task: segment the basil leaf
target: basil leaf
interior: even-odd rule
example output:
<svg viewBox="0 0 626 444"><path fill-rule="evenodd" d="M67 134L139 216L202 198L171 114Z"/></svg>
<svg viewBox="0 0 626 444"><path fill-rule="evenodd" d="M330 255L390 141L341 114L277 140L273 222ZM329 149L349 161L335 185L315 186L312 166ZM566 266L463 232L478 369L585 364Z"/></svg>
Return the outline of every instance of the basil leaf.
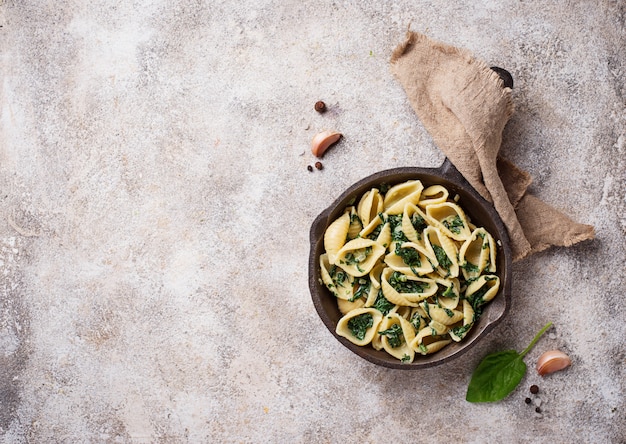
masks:
<svg viewBox="0 0 626 444"><path fill-rule="evenodd" d="M533 339L529 345L520 353L514 350L510 350L492 353L486 356L479 364L472 375L466 395L466 400L470 402L492 402L502 400L511 393L518 385L528 369L522 358L529 352L539 339L552 324L550 321L539 332Z"/></svg>
<svg viewBox="0 0 626 444"><path fill-rule="evenodd" d="M484 358L473 373L466 395L466 400L470 402L491 402L498 401L504 398L515 389L523 377L527 368L520 354L514 350L508 350L501 352L493 353Z"/></svg>

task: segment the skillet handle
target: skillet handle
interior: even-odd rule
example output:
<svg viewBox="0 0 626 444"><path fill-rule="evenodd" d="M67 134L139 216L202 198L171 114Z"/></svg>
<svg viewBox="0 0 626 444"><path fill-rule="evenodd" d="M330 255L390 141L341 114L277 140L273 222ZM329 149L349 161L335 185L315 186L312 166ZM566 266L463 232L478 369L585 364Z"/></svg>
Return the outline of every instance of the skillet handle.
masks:
<svg viewBox="0 0 626 444"><path fill-rule="evenodd" d="M444 161L440 167L436 169L440 175L447 179L469 185L467 181L448 158L446 157Z"/></svg>

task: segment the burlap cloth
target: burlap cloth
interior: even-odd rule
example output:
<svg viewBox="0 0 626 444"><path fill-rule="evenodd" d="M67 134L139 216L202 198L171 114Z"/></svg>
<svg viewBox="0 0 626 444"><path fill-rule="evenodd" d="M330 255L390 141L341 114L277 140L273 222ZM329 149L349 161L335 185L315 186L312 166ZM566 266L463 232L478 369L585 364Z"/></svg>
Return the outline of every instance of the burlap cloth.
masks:
<svg viewBox="0 0 626 444"><path fill-rule="evenodd" d="M504 86L500 76L481 61L476 59L467 51L436 42L421 34L408 31L406 39L391 55L391 69L404 88L413 108L436 144L474 188L487 200L491 201L508 229L514 261L553 246L568 246L594 237L593 226L577 223L554 208L528 193L527 189L531 182L530 175L498 155L502 139L502 132L514 109L510 88Z"/></svg>

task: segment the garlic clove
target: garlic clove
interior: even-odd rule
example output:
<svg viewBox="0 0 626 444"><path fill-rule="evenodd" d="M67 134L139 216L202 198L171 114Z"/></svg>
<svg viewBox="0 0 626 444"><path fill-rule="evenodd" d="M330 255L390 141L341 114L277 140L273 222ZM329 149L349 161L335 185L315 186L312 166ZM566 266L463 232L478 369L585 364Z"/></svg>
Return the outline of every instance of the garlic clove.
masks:
<svg viewBox="0 0 626 444"><path fill-rule="evenodd" d="M321 158L327 149L334 144L339 141L343 134L333 131L327 130L328 131L323 131L314 136L311 143L311 150L313 154L317 157Z"/></svg>
<svg viewBox="0 0 626 444"><path fill-rule="evenodd" d="M536 368L539 375L543 376L563 369L571 365L571 360L568 355L558 350L551 350L542 354L539 358L537 362Z"/></svg>

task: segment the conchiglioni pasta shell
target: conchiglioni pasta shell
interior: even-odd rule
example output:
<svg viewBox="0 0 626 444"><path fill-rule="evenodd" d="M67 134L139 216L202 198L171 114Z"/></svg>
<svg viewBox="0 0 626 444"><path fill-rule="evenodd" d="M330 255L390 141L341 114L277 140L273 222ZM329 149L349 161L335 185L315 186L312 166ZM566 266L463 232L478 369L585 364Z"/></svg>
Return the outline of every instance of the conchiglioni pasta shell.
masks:
<svg viewBox="0 0 626 444"><path fill-rule="evenodd" d="M423 307L419 306L412 308L412 313L418 313L422 318L426 319L430 319L429 317L423 308Z"/></svg>
<svg viewBox="0 0 626 444"><path fill-rule="evenodd" d="M454 296L443 296L439 295L438 300L439 304L444 308L451 309L456 309L459 304L460 300L460 284L458 278L449 279L445 279L439 276L433 278L437 284L448 288L452 288Z"/></svg>
<svg viewBox="0 0 626 444"><path fill-rule="evenodd" d="M390 215L394 215L403 213L404 207L407 203L417 204L420 198L421 192L424 188L420 180L410 180L394 186L388 190L384 198L384 212Z"/></svg>
<svg viewBox="0 0 626 444"><path fill-rule="evenodd" d="M350 216L349 212L344 212L341 216L331 223L324 233L324 244L325 250L328 255L328 259L331 265L335 265L337 255L340 249L345 245L350 225Z"/></svg>
<svg viewBox="0 0 626 444"><path fill-rule="evenodd" d="M474 322L474 316L475 312L472 306L467 300L463 300L463 324L464 326L470 324Z"/></svg>
<svg viewBox="0 0 626 444"><path fill-rule="evenodd" d="M390 311L397 314L403 318L407 320L409 320L410 315L411 311L411 307L409 306L403 306L397 305Z"/></svg>
<svg viewBox="0 0 626 444"><path fill-rule="evenodd" d="M420 265L418 266L411 267L406 264L401 256L398 256L395 252L395 250L385 256L384 261L389 267L404 274L417 277L433 272L433 267L431 263L434 258L426 248L418 244L411 242L405 242L401 244L401 248L408 248L416 250L420 259Z"/></svg>
<svg viewBox="0 0 626 444"><path fill-rule="evenodd" d="M489 248L490 256L489 265L486 269L487 272L492 273L496 273L496 263L497 249L496 242L491 234L487 232L487 237L489 244Z"/></svg>
<svg viewBox="0 0 626 444"><path fill-rule="evenodd" d="M360 298L356 300L351 302L351 301L338 298L337 303L339 310L344 316L351 311L360 308L364 307L364 301Z"/></svg>
<svg viewBox="0 0 626 444"><path fill-rule="evenodd" d="M366 226L373 220L383 211L383 198L380 194L378 188L373 188L364 194L357 205L357 212L364 226Z"/></svg>
<svg viewBox="0 0 626 444"><path fill-rule="evenodd" d="M436 352L440 350L451 343L453 341L450 339L444 339L442 340L436 341L426 345L426 354L431 354Z"/></svg>
<svg viewBox="0 0 626 444"><path fill-rule="evenodd" d="M444 347L452 342L451 340L444 337L446 339L440 339L439 336L432 336L432 329L428 326L420 330L409 346L417 353L424 355L430 354L440 350Z"/></svg>
<svg viewBox="0 0 626 444"><path fill-rule="evenodd" d="M424 240L434 254L435 246L441 247L450 261L451 264L448 270L441 265L438 260L435 261L437 265L437 271L441 276L446 277L455 278L459 276L458 250L454 242L441 230L438 227L430 226L424 230Z"/></svg>
<svg viewBox="0 0 626 444"><path fill-rule="evenodd" d="M410 344L413 347L422 343L424 338L428 337L432 337L441 336L447 334L449 330L449 327L436 321L431 320L429 324L419 330L414 340L414 344Z"/></svg>
<svg viewBox="0 0 626 444"><path fill-rule="evenodd" d="M446 325L434 320L431 320L431 321L428 326L437 334L435 335L442 335L446 334L449 330L449 327Z"/></svg>
<svg viewBox="0 0 626 444"><path fill-rule="evenodd" d="M377 262L380 257L384 255L385 251L384 247L375 241L368 239L358 238L348 242L338 251L336 259L336 264L347 272L353 276L358 277L368 274ZM357 263L348 260L347 255L351 253L357 255L366 254L365 259ZM369 254L364 253L364 250L371 247Z"/></svg>
<svg viewBox="0 0 626 444"><path fill-rule="evenodd" d="M459 342L465 338L471 329L473 325L474 321L474 311L471 305L467 300L463 300L463 320L459 323L458 327L469 327L460 334L456 334L454 331L454 328L451 328L449 332L450 337L456 342Z"/></svg>
<svg viewBox="0 0 626 444"><path fill-rule="evenodd" d="M407 280L417 281L425 283L428 285L424 292L418 293L401 293L394 289L388 281L394 270L390 268L386 268L381 275L381 288L386 299L397 305L404 305L414 307L418 306L419 302L431 296L436 293L437 287L436 283L432 279L413 277L415 276L406 276Z"/></svg>
<svg viewBox="0 0 626 444"><path fill-rule="evenodd" d="M360 237L365 238L369 236L380 224L385 223L384 219L379 218L381 217L377 217L368 222L368 224L364 224L364 226L362 230L359 234Z"/></svg>
<svg viewBox="0 0 626 444"><path fill-rule="evenodd" d="M427 325L423 327L418 331L418 332L411 344L408 344L414 349L421 344L424 338L432 335L432 330Z"/></svg>
<svg viewBox="0 0 626 444"><path fill-rule="evenodd" d="M418 302L422 301L426 297L430 297L436 294L437 290L437 286L435 282L431 279L423 277L418 277L414 278L411 276L407 276L407 278L416 281L421 282L427 285L424 291L420 293L403 293L404 296L408 302Z"/></svg>
<svg viewBox="0 0 626 444"><path fill-rule="evenodd" d="M498 276L494 275L482 275L475 280L470 283L467 288L465 297L469 299L473 294L486 285L488 289L482 298L482 302L487 302L493 299L496 295L499 289L500 283Z"/></svg>
<svg viewBox="0 0 626 444"><path fill-rule="evenodd" d="M344 315L338 322L336 328L336 332L338 335L343 337L355 344L361 346L369 344L376 335L377 335L378 329L383 317L381 313L377 310L372 308L357 308ZM373 322L372 326L368 328L363 339L361 340L354 336L348 325L350 319L351 319L364 314L371 314Z"/></svg>
<svg viewBox="0 0 626 444"><path fill-rule="evenodd" d="M412 362L414 358L414 350L408 345L415 338L415 332L413 326L405 319L396 313L391 313L384 318L379 327L379 332L389 329L394 324L400 324L404 338L404 342L398 347L394 348L389 344L387 336L381 335L381 340L384 350L392 356L402 361L406 354L409 358L406 362Z"/></svg>
<svg viewBox="0 0 626 444"><path fill-rule="evenodd" d="M391 244L392 237L391 234L391 228L390 224L386 222L383 226L376 240L379 244L386 248Z"/></svg>
<svg viewBox="0 0 626 444"><path fill-rule="evenodd" d="M422 302L422 306L429 317L433 320L445 325L452 325L458 322L463 319L463 312L456 310L447 310L437 306L436 304L430 304L426 302Z"/></svg>
<svg viewBox="0 0 626 444"><path fill-rule="evenodd" d="M352 298L353 294L353 286L354 278L350 275L346 273L346 279L341 284L332 279L330 272L331 267L334 267L329 262L327 254L322 254L319 259L320 267L320 273L322 281L329 290L338 298L347 300Z"/></svg>
<svg viewBox="0 0 626 444"><path fill-rule="evenodd" d="M468 224L467 218L461 207L456 204L449 202L444 202L437 204L429 205L425 208L426 213L435 225L447 236L457 241L465 241L471 234ZM463 224L463 226L458 228L458 233L453 232L445 226L444 221L449 220L457 215Z"/></svg>
<svg viewBox="0 0 626 444"><path fill-rule="evenodd" d="M381 334L380 336L377 332L371 342L371 346L376 350L382 350L383 348L382 339ZM380 324L379 327L380 329Z"/></svg>
<svg viewBox="0 0 626 444"><path fill-rule="evenodd" d="M460 342L466 336L467 332L465 332L461 335L460 336L455 333L454 330L455 329L450 329L449 334L450 338L455 342Z"/></svg>
<svg viewBox="0 0 626 444"><path fill-rule="evenodd" d="M408 202L404 208L402 222L402 230L406 236L411 242L418 243L422 242L422 231L418 232L413 225L411 220L414 214L417 214L424 219L427 224L428 222L428 218L426 214L414 204Z"/></svg>
<svg viewBox="0 0 626 444"><path fill-rule="evenodd" d="M471 269L463 268L463 273L465 279L470 279L479 276L490 265L491 255L490 250L489 233L483 228L478 228L473 231L471 235L461 246L459 250L459 263L461 267L464 267L468 262L476 267L476 269Z"/></svg>
<svg viewBox="0 0 626 444"><path fill-rule="evenodd" d="M372 284L372 287L379 288L380 288L381 284L381 275L386 265L382 262L377 262L372 269L369 274L370 280Z"/></svg>
<svg viewBox="0 0 626 444"><path fill-rule="evenodd" d="M449 192L444 186L440 185L434 185L427 188L422 191L420 199L418 205L423 208L428 205L441 203L446 202L449 196Z"/></svg>
<svg viewBox="0 0 626 444"><path fill-rule="evenodd" d="M397 305L403 305L410 306L414 307L418 305L418 303L412 303L407 300L404 295L396 291L388 282L384 277L381 281L381 286L383 293L386 299L390 302Z"/></svg>
<svg viewBox="0 0 626 444"><path fill-rule="evenodd" d="M363 228L363 224L356 211L355 207L350 207L350 223L348 232L347 237L350 240L354 239L358 237Z"/></svg>
<svg viewBox="0 0 626 444"><path fill-rule="evenodd" d="M328 256L325 252L324 254L320 255L319 259L320 267L320 273L322 281L326 286L332 293L336 293L336 290L334 288L335 285L330 275L329 271L330 265L328 260Z"/></svg>
<svg viewBox="0 0 626 444"><path fill-rule="evenodd" d="M380 290L380 286L375 286L373 282L372 282L369 290L368 295L364 304L365 307L369 307L373 306L377 298L378 294Z"/></svg>
<svg viewBox="0 0 626 444"><path fill-rule="evenodd" d="M388 222L384 222L379 216L370 222L360 233L359 236L363 238L368 238L380 224L384 224L381 229L378 235L374 240L380 244L384 247L387 248L391 242L391 231L390 226Z"/></svg>
<svg viewBox="0 0 626 444"><path fill-rule="evenodd" d="M422 307L413 307L415 308L411 308L411 312L408 319L413 325L413 322L412 322L415 317L419 318L419 324L414 326L417 331L421 330L423 328L427 325L427 323L425 319L425 314L421 308Z"/></svg>

